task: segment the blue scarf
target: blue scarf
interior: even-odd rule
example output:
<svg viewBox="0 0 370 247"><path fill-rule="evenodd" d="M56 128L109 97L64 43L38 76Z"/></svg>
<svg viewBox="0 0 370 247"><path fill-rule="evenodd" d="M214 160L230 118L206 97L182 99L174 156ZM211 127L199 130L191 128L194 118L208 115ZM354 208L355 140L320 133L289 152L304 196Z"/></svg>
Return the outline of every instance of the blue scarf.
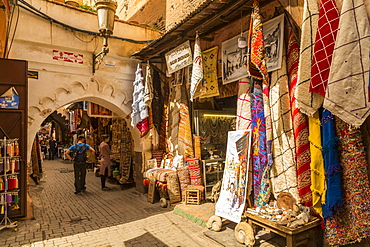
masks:
<svg viewBox="0 0 370 247"><path fill-rule="evenodd" d="M326 202L323 206L323 211L324 219L326 219L333 216L336 210L343 206L342 194L341 173L341 168L339 159L338 146L338 142L339 140L337 136L334 118L330 111L324 109L322 115L322 140L324 163L326 178L327 189L326 194Z"/></svg>

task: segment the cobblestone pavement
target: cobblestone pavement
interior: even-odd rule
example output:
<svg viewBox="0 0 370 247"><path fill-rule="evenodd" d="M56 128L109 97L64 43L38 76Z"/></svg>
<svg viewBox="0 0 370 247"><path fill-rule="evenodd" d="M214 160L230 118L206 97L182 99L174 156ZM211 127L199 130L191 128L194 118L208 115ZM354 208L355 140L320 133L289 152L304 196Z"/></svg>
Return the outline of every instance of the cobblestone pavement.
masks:
<svg viewBox="0 0 370 247"><path fill-rule="evenodd" d="M93 172L87 172L87 190L81 195L74 195L73 176L73 166L65 160L44 161L45 177L41 180L39 186L30 181L29 191L34 204L34 220L20 220L17 233L11 229L0 230L0 246L102 246L106 247L123 246L207 246L216 247L220 245L203 235L205 229L182 217L174 214L168 209L160 208L159 203L151 204L146 201L146 196L138 192L133 188L124 188L122 191L120 185L111 185L112 191L101 191L100 186L100 178L94 176Z"/></svg>

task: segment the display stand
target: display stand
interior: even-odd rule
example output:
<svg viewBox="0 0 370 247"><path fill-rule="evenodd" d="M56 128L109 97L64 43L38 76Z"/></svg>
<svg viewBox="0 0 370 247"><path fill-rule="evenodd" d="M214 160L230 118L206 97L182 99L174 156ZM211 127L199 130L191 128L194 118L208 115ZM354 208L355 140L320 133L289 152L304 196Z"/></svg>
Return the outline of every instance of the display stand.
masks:
<svg viewBox="0 0 370 247"><path fill-rule="evenodd" d="M18 226L18 221L12 221L8 216L8 211L11 206L13 195L15 195L18 201L18 189L10 191L9 188L9 178L7 177L20 174L15 171L19 169L19 147L17 143L18 139L7 139L5 136L2 142L3 151L0 158L2 159L4 168L4 174L0 176L3 177L4 185L4 190L0 190L0 199L1 197L0 204L1 210L1 214L4 214L4 216L0 223L0 230L8 228L14 228ZM14 160L18 160L16 169ZM10 167L10 173L8 173L9 169ZM15 187L19 187L16 184ZM12 199L7 199L10 197Z"/></svg>

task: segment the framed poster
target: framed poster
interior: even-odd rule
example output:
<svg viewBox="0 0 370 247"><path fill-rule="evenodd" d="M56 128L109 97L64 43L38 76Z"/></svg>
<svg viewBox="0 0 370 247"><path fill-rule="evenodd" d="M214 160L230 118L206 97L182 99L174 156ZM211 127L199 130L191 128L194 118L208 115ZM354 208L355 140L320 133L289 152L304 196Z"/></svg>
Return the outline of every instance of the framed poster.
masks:
<svg viewBox="0 0 370 247"><path fill-rule="evenodd" d="M165 56L168 72L170 74L188 66L192 64L193 62L191 50L189 41L186 41L177 47L166 53Z"/></svg>
<svg viewBox="0 0 370 247"><path fill-rule="evenodd" d="M88 102L88 116L93 117L98 117L109 118L113 117L113 112L106 108L94 103L90 102Z"/></svg>
<svg viewBox="0 0 370 247"><path fill-rule="evenodd" d="M238 48L238 39L240 35L238 35L222 43L222 78L223 84L227 84L248 76L249 74L247 66L248 60L248 47L244 48ZM248 30L241 35L248 40Z"/></svg>
<svg viewBox="0 0 370 247"><path fill-rule="evenodd" d="M283 14L263 24L263 30L265 49L265 55L267 68L268 72L270 72L281 68L283 48L284 36L284 16Z"/></svg>
<svg viewBox="0 0 370 247"><path fill-rule="evenodd" d="M248 181L248 174L250 162L251 136L252 130L240 130L236 131L228 131L228 139L224 172L220 196L216 204L215 211L215 215L225 218L236 223L241 222L241 217L244 211L246 201L248 188L247 189Z"/></svg>

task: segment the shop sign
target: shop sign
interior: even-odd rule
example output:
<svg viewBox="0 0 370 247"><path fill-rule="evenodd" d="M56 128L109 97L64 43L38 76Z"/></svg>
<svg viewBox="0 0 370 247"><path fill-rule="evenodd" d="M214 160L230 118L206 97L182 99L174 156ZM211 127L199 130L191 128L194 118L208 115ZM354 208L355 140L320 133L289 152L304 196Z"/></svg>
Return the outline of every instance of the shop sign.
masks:
<svg viewBox="0 0 370 247"><path fill-rule="evenodd" d="M0 96L0 108L5 109L18 109L19 103L19 96L15 88L13 87L11 87L4 93Z"/></svg>
<svg viewBox="0 0 370 247"><path fill-rule="evenodd" d="M38 79L38 71L28 71L28 78L37 79Z"/></svg>
<svg viewBox="0 0 370 247"><path fill-rule="evenodd" d="M228 138L226 156L225 165L220 196L216 204L215 211L215 215L225 218L236 223L239 223L245 207L246 199L248 195L248 174L250 162L251 130L240 130L236 131L228 131Z"/></svg>
<svg viewBox="0 0 370 247"><path fill-rule="evenodd" d="M177 47L166 53L165 56L169 75L170 74L173 74L172 73L177 71L190 65L193 63L190 45L190 41L186 41Z"/></svg>
<svg viewBox="0 0 370 247"><path fill-rule="evenodd" d="M53 50L53 59L56 60L68 62L72 63L83 64L83 55L81 54L77 54L70 52L66 52L55 50Z"/></svg>

